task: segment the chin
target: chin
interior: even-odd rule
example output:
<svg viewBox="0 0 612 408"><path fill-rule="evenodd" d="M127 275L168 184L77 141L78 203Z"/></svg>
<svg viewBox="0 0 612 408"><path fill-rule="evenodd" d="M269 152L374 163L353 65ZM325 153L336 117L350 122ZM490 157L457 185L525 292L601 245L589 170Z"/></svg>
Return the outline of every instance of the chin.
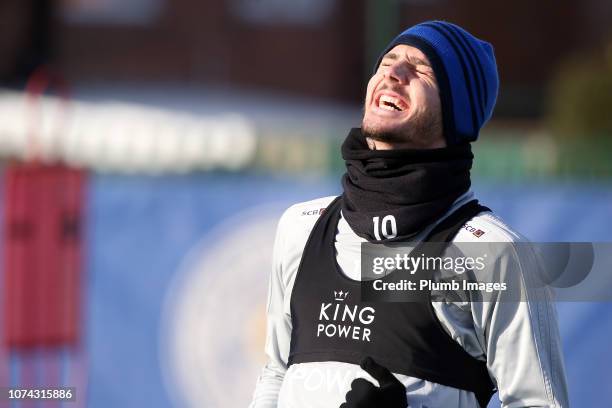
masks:
<svg viewBox="0 0 612 408"><path fill-rule="evenodd" d="M410 126L410 122L413 122L414 118L406 115L398 115L394 117L388 117L376 115L375 113L370 113L369 115L365 115L362 121L362 128L377 133L400 133Z"/></svg>
<svg viewBox="0 0 612 408"><path fill-rule="evenodd" d="M365 122L365 120L362 124L362 130L364 134L371 138L375 140L380 140L385 139L386 142L390 137L394 140L401 139L400 135L405 132L402 126L392 125L383 123L379 123Z"/></svg>
<svg viewBox="0 0 612 408"><path fill-rule="evenodd" d="M402 132L396 129L392 128L367 128L362 128L362 132L364 136L379 142L392 143L402 143L406 142L406 139Z"/></svg>

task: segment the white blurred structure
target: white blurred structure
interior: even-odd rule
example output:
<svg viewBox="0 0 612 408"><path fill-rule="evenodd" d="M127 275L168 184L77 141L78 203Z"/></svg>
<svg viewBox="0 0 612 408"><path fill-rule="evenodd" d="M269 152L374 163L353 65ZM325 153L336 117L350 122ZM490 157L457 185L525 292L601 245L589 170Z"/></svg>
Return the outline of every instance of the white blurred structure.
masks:
<svg viewBox="0 0 612 408"><path fill-rule="evenodd" d="M355 109L322 104L317 101L293 100L287 97L271 97L196 89L152 87L129 88L124 86L96 86L75 92L79 97L66 101L46 95L32 102L24 93L5 90L0 92L0 158L30 158L34 152L44 161L61 160L71 164L105 172L138 173L179 173L217 169L233 171L252 166L257 156L267 160L270 154L268 146L278 145L275 138L281 138L290 148L280 148L285 158L291 158L291 149L296 139L317 143L312 134L324 139L331 133L330 129L345 129L355 124L359 114Z"/></svg>
<svg viewBox="0 0 612 408"><path fill-rule="evenodd" d="M72 164L108 171L163 172L180 172L210 168L235 169L246 166L254 157L256 145L254 125L242 115L230 113L206 117L176 113L166 110L131 103L69 101L64 109L57 98L44 96L33 106L27 106L25 94L12 92L3 92L0 96L0 154L5 157L27 158L31 138L42 159L51 160L61 159Z"/></svg>

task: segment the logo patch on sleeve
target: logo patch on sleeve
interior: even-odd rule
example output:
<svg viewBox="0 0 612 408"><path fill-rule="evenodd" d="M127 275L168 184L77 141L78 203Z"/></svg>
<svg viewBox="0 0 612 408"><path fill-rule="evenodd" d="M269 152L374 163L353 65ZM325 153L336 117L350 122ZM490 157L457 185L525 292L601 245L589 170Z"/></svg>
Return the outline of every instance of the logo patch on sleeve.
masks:
<svg viewBox="0 0 612 408"><path fill-rule="evenodd" d="M322 215L325 210L325 208L318 208L316 209L306 210L302 211L301 215L303 216L314 215Z"/></svg>
<svg viewBox="0 0 612 408"><path fill-rule="evenodd" d="M465 224L463 227L465 230L471 233L475 236L479 238L485 234L485 231L475 228L468 224Z"/></svg>
<svg viewBox="0 0 612 408"><path fill-rule="evenodd" d="M486 233L480 229L477 229L477 230L473 232L473 235L477 236L475 237L480 237Z"/></svg>

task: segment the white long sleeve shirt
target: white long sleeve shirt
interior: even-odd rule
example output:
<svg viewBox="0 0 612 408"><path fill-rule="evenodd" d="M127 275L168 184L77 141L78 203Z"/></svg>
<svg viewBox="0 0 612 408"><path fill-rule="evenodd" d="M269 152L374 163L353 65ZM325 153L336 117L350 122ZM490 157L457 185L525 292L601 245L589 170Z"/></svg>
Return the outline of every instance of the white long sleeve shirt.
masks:
<svg viewBox="0 0 612 408"><path fill-rule="evenodd" d="M568 395L555 307L547 292L537 294L538 301L531 301L521 276L537 261L524 257L518 263L516 257L505 253L497 253L492 261L496 270L492 271L527 292L527 301L516 302L503 299L505 292L501 292L494 302L434 302L433 306L438 318L449 335L471 355L486 362L491 377L497 385L502 407L568 407ZM360 377L378 383L357 365L335 361L294 364L287 368L292 326L290 307L291 294L304 247L311 231L321 212L335 197L327 197L294 205L286 210L279 222L275 241L267 307L267 332L265 349L268 360L257 382L250 408L334 408L341 405L353 379ZM409 376L394 374L405 386L410 408L475 408L479 406L473 393ZM455 237L454 242L519 242L525 240L491 213L481 213L468 222ZM335 247L337 262L345 275L354 280L360 280L360 258L361 244L366 241L354 233L342 216L337 227ZM473 198L473 194L468 192L457 200L449 213ZM422 240L434 225L417 236L414 241Z"/></svg>

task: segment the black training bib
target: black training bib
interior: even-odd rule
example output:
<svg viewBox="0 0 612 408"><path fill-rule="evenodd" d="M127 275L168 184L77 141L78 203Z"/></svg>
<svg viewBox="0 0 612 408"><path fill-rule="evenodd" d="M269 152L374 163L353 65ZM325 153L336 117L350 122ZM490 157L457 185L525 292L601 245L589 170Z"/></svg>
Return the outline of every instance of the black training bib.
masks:
<svg viewBox="0 0 612 408"><path fill-rule="evenodd" d="M484 362L475 359L448 335L437 318L431 302L361 302L359 296L361 283L345 276L337 265L334 245L343 197L338 197L329 205L312 230L304 250L291 296L292 333L288 364L312 362L337 361L358 364L365 356L370 356L394 372L449 386L474 392L481 406L486 406L495 389ZM474 200L464 205L436 226L425 240L432 242L445 242L439 247L442 252L464 223L480 212L489 210Z"/></svg>

